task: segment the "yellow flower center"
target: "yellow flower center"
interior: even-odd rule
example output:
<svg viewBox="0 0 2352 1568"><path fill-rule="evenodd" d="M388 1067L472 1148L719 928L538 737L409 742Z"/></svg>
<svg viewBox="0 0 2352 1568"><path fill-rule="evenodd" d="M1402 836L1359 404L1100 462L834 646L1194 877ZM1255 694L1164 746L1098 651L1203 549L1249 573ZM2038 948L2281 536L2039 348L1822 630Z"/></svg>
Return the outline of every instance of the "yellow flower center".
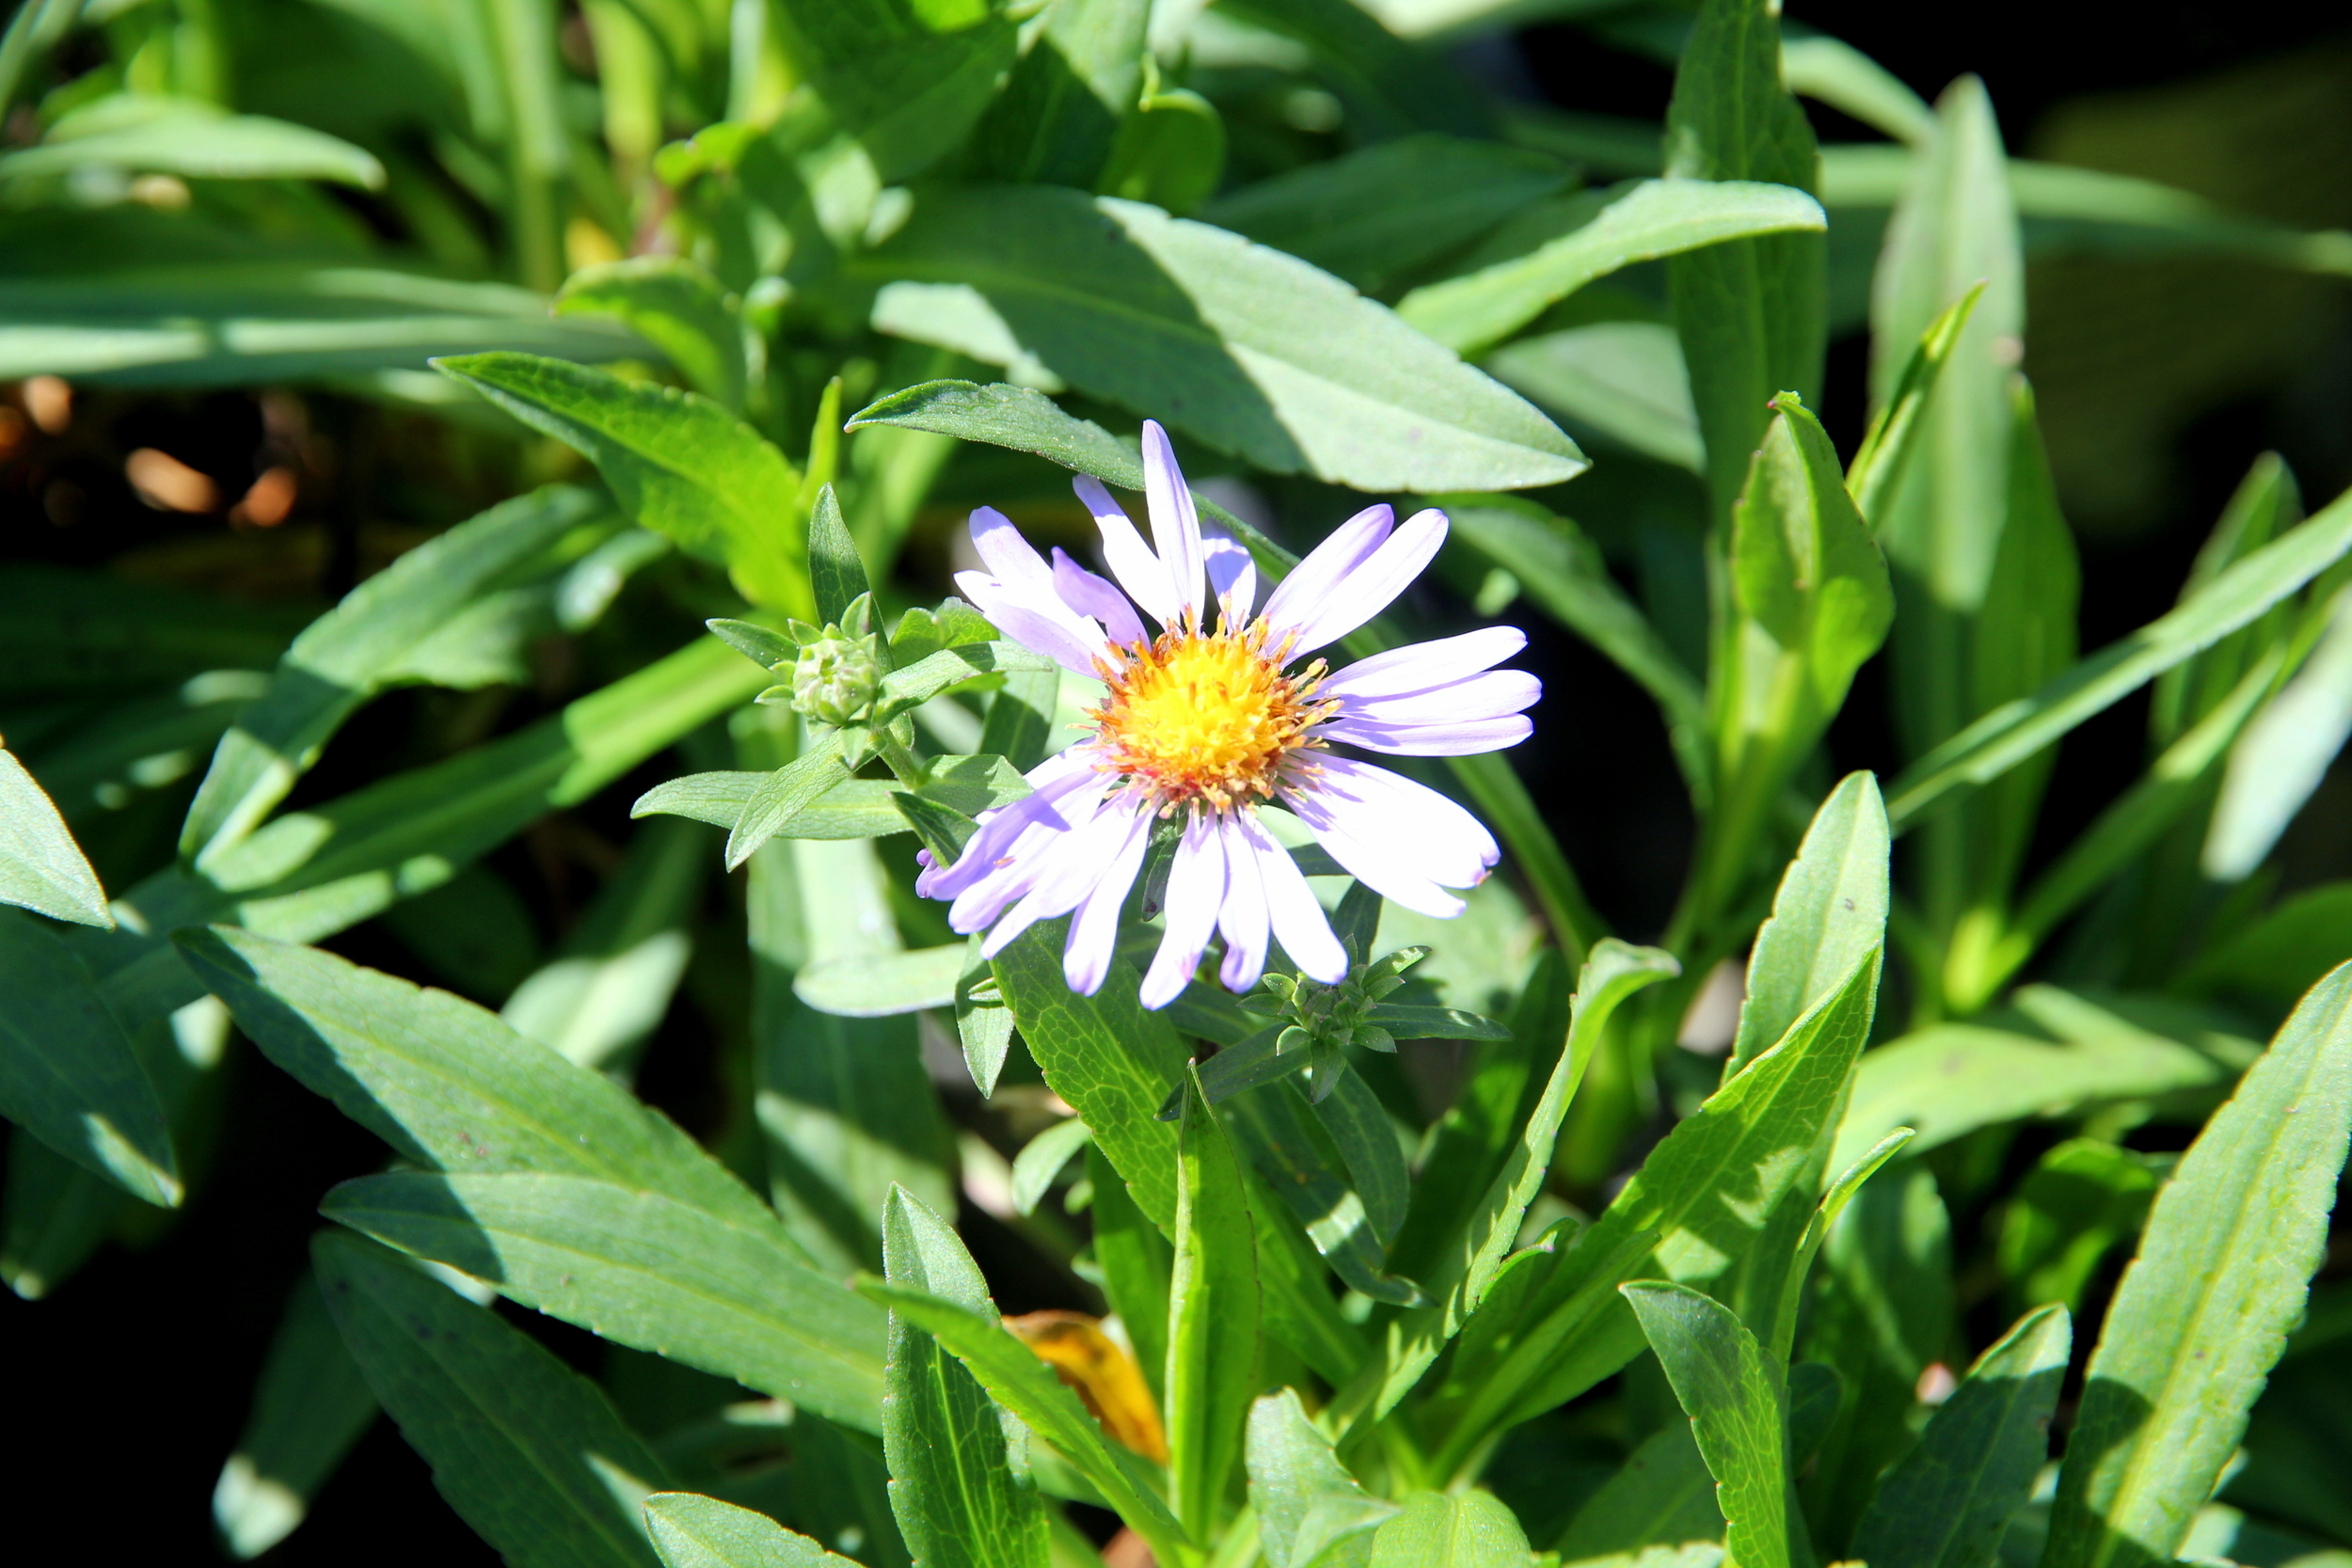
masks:
<svg viewBox="0 0 2352 1568"><path fill-rule="evenodd" d="M1275 792L1283 762L1300 750L1320 746L1310 733L1337 705L1311 700L1325 669L1320 659L1295 677L1281 672L1282 648L1266 650L1267 626L1262 619L1238 636L1223 629L1212 636L1190 627L1165 633L1153 643L1131 648L1123 665L1103 668L1109 696L1093 713L1105 768L1142 788L1165 816L1181 807L1220 811Z"/></svg>

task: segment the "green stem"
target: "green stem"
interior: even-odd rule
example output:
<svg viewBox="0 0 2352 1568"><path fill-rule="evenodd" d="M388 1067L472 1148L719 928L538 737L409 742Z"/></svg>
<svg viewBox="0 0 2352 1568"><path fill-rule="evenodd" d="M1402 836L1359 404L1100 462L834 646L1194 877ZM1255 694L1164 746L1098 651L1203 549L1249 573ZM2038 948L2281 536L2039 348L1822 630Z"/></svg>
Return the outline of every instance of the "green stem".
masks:
<svg viewBox="0 0 2352 1568"><path fill-rule="evenodd" d="M518 280L545 293L553 292L564 277L563 182L568 159L568 146L560 105L561 84L556 54L556 19L551 0L491 0L491 22L511 119L509 214Z"/></svg>

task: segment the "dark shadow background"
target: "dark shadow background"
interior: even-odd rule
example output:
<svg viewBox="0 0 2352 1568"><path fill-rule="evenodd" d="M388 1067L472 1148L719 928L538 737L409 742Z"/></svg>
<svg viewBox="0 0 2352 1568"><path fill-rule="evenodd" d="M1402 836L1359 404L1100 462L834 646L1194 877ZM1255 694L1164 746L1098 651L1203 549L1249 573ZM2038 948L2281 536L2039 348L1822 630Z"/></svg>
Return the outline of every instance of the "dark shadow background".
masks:
<svg viewBox="0 0 2352 1568"><path fill-rule="evenodd" d="M318 1194L382 1165L382 1146L236 1041L230 1048L229 1110L208 1176L184 1215L144 1246L109 1245L48 1303L0 1298L10 1406L9 1493L23 1516L81 1517L78 1551L114 1560L199 1564L219 1557L208 1528L213 1480L243 1425L255 1370L305 1256ZM2155 262L2035 270L2027 353L2085 559L2083 647L2092 649L2164 610L2228 493L2261 450L2283 451L2316 502L2352 481L2352 351L2341 287L2233 263ZM1965 12L1845 0L1791 0L1792 16L1850 40L1930 98L1966 70L1986 77L2012 150L2171 178L2232 205L2311 226L2352 224L2352 136L2342 22L2325 9L2166 3L2133 9L1993 1ZM120 451L152 443L194 463L225 463L215 478L232 496L253 478L245 456L278 440L343 495L398 483L405 457L330 399L310 400L315 428L286 436L245 393L128 398L90 394L72 437L0 470L8 554L84 565L217 526L144 510L120 482ZM1557 633L1539 633L1531 657L1556 692L1572 692L1581 735L1636 737L1601 754L1559 741L1525 759L1597 904L1636 936L1654 930L1677 855L1678 790L1649 703L1588 649ZM381 1419L272 1563L489 1562L492 1554L437 1499L424 1465ZM1657 118L1672 87L1665 69L1550 25L1520 40L1525 77L1552 103L1585 112ZM2144 706L2128 702L2067 742L2043 830L2062 843L2141 766ZM719 1044L684 1004L649 1054L644 1088L696 1132L710 1135ZM334 506L254 559L331 599L362 570L370 546L354 502ZM372 775L415 718L405 695L374 705L339 739L303 798ZM1837 766L1889 766L1883 691L1867 671L1832 741ZM1842 444L1859 436L1864 360L1852 341L1833 349L1824 414ZM2086 436L2114 387L2143 391L2153 375L2175 389L2122 446ZM604 1347L580 1331L505 1307L508 1315L583 1370L601 1368ZM2225 326L2236 346L2222 364L2189 363L2202 351L2166 336L2167 320ZM372 926L330 944L360 961L413 965ZM418 496L408 515L453 520L493 497ZM2034 332L2086 301L2109 306L2096 331ZM1824 140L1877 139L1863 128L1814 107ZM533 846L516 844L494 862L533 884ZM981 1227L1010 1269L1019 1244ZM527 695L501 725L537 712ZM2271 169L2279 145L2300 154Z"/></svg>

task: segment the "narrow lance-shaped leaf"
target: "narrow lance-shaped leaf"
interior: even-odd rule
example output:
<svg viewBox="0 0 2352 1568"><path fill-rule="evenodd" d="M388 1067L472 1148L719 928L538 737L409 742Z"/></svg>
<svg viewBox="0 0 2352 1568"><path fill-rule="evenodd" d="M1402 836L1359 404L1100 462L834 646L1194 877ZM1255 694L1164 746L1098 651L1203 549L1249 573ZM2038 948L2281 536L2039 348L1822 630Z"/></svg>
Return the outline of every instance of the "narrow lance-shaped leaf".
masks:
<svg viewBox="0 0 2352 1568"><path fill-rule="evenodd" d="M870 591L864 563L847 529L830 483L818 489L808 523L808 553L810 573L818 620L827 625L842 624L851 603Z"/></svg>
<svg viewBox="0 0 2352 1568"><path fill-rule="evenodd" d="M1642 1281L1621 1286L1692 1424L1701 1452L1717 1481L1717 1500L1726 1523L1727 1557L1750 1568L1788 1568L1791 1561L1784 1375L1729 1309L1694 1290L1669 1283Z"/></svg>
<svg viewBox="0 0 2352 1568"><path fill-rule="evenodd" d="M221 851L247 836L315 761L326 741L363 702L386 686L405 678L453 618L494 594L573 531L612 522L609 502L590 492L572 486L548 486L501 504L410 551L357 588L297 637L281 660L268 689L223 737L182 828L181 851L203 865L215 864Z"/></svg>
<svg viewBox="0 0 2352 1568"><path fill-rule="evenodd" d="M695 390L738 413L744 408L748 376L744 324L724 287L699 263L678 256L638 256L580 268L565 280L551 307L556 316L602 315L615 319L661 350Z"/></svg>
<svg viewBox="0 0 2352 1568"><path fill-rule="evenodd" d="M1397 305L1404 321L1460 354L1471 356L1503 339L1586 283L1632 264L1755 235L1827 228L1819 203L1807 191L1751 180L1641 181L1581 194L1535 209L1494 236L1466 259L1454 276L1417 288Z"/></svg>
<svg viewBox="0 0 2352 1568"><path fill-rule="evenodd" d="M109 929L115 926L103 889L49 796L11 752L0 749L0 903L12 904L60 920Z"/></svg>
<svg viewBox="0 0 2352 1568"><path fill-rule="evenodd" d="M725 849L725 865L732 872L772 838L789 832L798 818L850 776L842 757L845 735L834 730L814 740L801 755L770 774L751 794L732 830Z"/></svg>
<svg viewBox="0 0 2352 1568"><path fill-rule="evenodd" d="M2303 1314L2309 1278L2321 1258L2352 1118L2352 967L2346 965L2316 985L2183 1158L2155 1203L2136 1258L2122 1276L2094 1352L2051 1517L2048 1568L2129 1568L2171 1558L2196 1509L2210 1496L2292 1327Z"/></svg>
<svg viewBox="0 0 2352 1568"><path fill-rule="evenodd" d="M693 1493L657 1492L644 1498L643 1510L648 1532L665 1568L854 1568L853 1560L832 1554L808 1537L787 1529L762 1513Z"/></svg>
<svg viewBox="0 0 2352 1568"><path fill-rule="evenodd" d="M1109 1443L1092 1416L1047 1365L1005 1328L993 1313L975 1313L961 1304L867 1277L859 1282L860 1292L911 1324L929 1332L974 1375L996 1401L1060 1452L1164 1560L1181 1560L1188 1538L1146 1479L1138 1463Z"/></svg>
<svg viewBox="0 0 2352 1568"><path fill-rule="evenodd" d="M807 615L815 610L803 539L777 513L779 499L798 493L799 477L774 448L725 409L698 395L621 379L607 372L527 354L496 353L438 359L435 368L473 388L525 423L573 447L594 462L624 509L640 524L667 535L691 553L728 567L746 597L793 614Z"/></svg>
<svg viewBox="0 0 2352 1568"><path fill-rule="evenodd" d="M2352 546L2352 497L2344 497L2262 548L2235 562L2174 610L2066 670L2028 696L1987 714L1906 769L1887 790L1889 817L1899 832L1911 825L1931 804L1953 790L1986 783L2036 752L2154 677L2250 623L2335 563Z"/></svg>
<svg viewBox="0 0 2352 1568"><path fill-rule="evenodd" d="M1170 217L1156 209L1041 185L966 193L930 202L856 270L883 285L876 305L877 325L1002 364L1036 364L1086 391L1166 419L1201 439L1273 472L1300 472L1370 490L1509 489L1562 481L1587 466L1573 443L1534 407L1324 272L1216 229Z"/></svg>
<svg viewBox="0 0 2352 1568"><path fill-rule="evenodd" d="M1370 1533L1396 1512L1394 1504L1370 1497L1338 1459L1329 1437L1307 1416L1295 1389L1287 1388L1259 1398L1250 1409L1247 1438L1248 1493L1256 1514L1262 1550L1273 1568L1305 1568L1319 1561L1334 1568L1359 1568L1371 1558Z"/></svg>
<svg viewBox="0 0 2352 1568"><path fill-rule="evenodd" d="M1667 266L1676 325L1682 341L1707 454L1707 473L1716 518L1726 521L1768 419L1767 401L1784 390L1809 396L1820 385L1826 330L1826 248L1819 234L1788 233L1737 240L1673 257ZM1767 0L1708 0L1682 53L1667 119L1667 175L1672 179L1765 182L1810 193L1816 179L1816 145L1804 113L1781 81L1778 13Z"/></svg>
<svg viewBox="0 0 2352 1568"><path fill-rule="evenodd" d="M928 1568L1037 1568L1047 1560L1047 1520L1027 1471L1026 1431L1003 1419L995 1404L973 1375L925 1329L894 1319L890 1332L882 1435L890 1470L892 1507L913 1560ZM892 1189L882 1225L885 1264L893 1284L950 1301L977 1315L995 1312L983 1277L951 1227L900 1189Z"/></svg>
<svg viewBox="0 0 2352 1568"><path fill-rule="evenodd" d="M1737 1073L1838 985L1868 951L1883 944L1889 900L1889 832L1875 782L1868 773L1849 774L1818 810L1776 892L1772 914L1758 929L1748 961L1744 996L1726 1077Z"/></svg>
<svg viewBox="0 0 2352 1568"><path fill-rule="evenodd" d="M1724 1532L1724 1520L1715 1501L1715 1484L1698 1449L1689 1421L1671 1421L1642 1443L1620 1469L1579 1509L1556 1545L1565 1562L1634 1553L1644 1547L1719 1540Z"/></svg>
<svg viewBox="0 0 2352 1568"><path fill-rule="evenodd" d="M2051 1305L2028 1314L1982 1354L1931 1419L1918 1443L1885 1475L1855 1534L1853 1557L1885 1568L1982 1568L1992 1561L2003 1530L2029 1495L2048 1450L2048 1430L2065 1374L2072 1339L2071 1319L2064 1306Z"/></svg>
<svg viewBox="0 0 2352 1568"><path fill-rule="evenodd" d="M1391 1325L1384 1356L1368 1367L1336 1402L1342 1418L1350 1421L1386 1414L1419 1380L1449 1340L1480 1307L1520 1227L1528 1205L1549 1165L1551 1149L1569 1101L1597 1048L1610 1018L1628 996L1679 971L1670 955L1605 939L1587 961L1572 1004L1568 1040L1518 1143L1491 1181L1478 1212L1422 1283L1437 1304L1408 1314Z"/></svg>
<svg viewBox="0 0 2352 1568"><path fill-rule="evenodd" d="M436 1485L460 1515L511 1562L528 1568L653 1568L658 1560L639 1518L639 1502L666 1479L660 1462L622 1422L604 1394L524 1334L380 1247L329 1230L312 1243L320 1288L352 1354L377 1397L433 1470Z"/></svg>
<svg viewBox="0 0 2352 1568"><path fill-rule="evenodd" d="M19 910L0 907L0 993L8 999L0 1011L0 1114L73 1162L148 1203L173 1208L184 1194L165 1108L121 1020L107 1003L82 954L58 936L56 927Z"/></svg>
<svg viewBox="0 0 2352 1568"><path fill-rule="evenodd" d="M1241 1455L1248 1408L1257 1392L1259 1291L1251 1222L1238 1163L1222 1126L1201 1094L1196 1074L1187 1071L1187 1098L1180 1129L1175 1249L1170 1285L1168 1368L1164 1384L1169 1454L1169 1481L1176 1513L1192 1534L1205 1541L1215 1528L1228 1476Z"/></svg>
<svg viewBox="0 0 2352 1568"><path fill-rule="evenodd" d="M302 1521L313 1498L377 1416L380 1406L330 1318L316 1275L307 1269L296 1283L263 1362L247 1421L215 1484L212 1504L214 1522L232 1554L242 1560L258 1557L294 1530Z"/></svg>
<svg viewBox="0 0 2352 1568"><path fill-rule="evenodd" d="M1940 376L1987 285L1980 279L1929 324L1875 416L1847 471L1848 487L1864 517L1877 529L1915 452L1925 438L1923 418Z"/></svg>

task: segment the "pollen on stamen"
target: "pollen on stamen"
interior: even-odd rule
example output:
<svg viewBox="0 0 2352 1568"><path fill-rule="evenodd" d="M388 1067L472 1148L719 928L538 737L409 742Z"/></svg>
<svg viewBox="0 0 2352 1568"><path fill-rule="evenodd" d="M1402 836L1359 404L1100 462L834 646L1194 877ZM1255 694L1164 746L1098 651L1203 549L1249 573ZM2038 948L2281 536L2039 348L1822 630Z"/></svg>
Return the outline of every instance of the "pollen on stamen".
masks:
<svg viewBox="0 0 2352 1568"><path fill-rule="evenodd" d="M1221 813L1257 799L1270 798L1298 753L1321 745L1312 731L1338 705L1312 699L1326 668L1320 659L1294 676L1280 669L1291 641L1267 649L1268 626L1263 617L1237 634L1225 628L1211 636L1188 621L1148 644L1126 649L1121 663L1103 666L1108 696L1090 715L1099 736L1100 768L1122 777L1165 817L1181 809Z"/></svg>

